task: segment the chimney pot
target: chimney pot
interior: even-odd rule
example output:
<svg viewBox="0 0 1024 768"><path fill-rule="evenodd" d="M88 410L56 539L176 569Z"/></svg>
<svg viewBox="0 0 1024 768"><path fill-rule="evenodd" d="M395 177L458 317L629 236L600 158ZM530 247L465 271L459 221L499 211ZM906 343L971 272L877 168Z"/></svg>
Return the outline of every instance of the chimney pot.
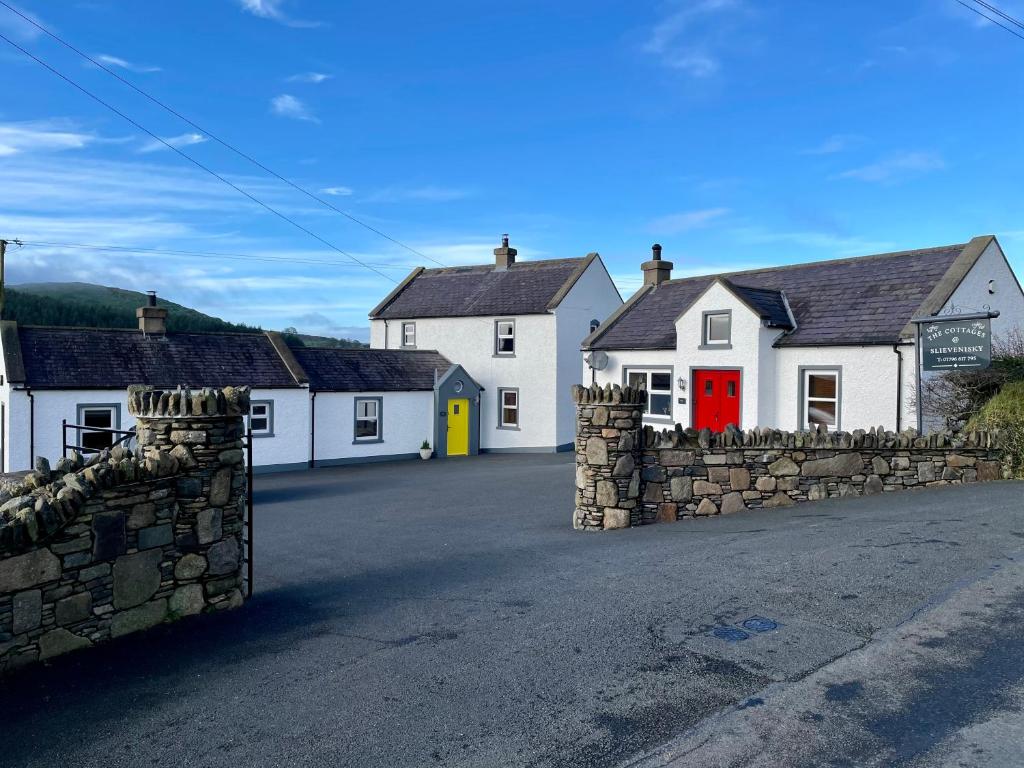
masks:
<svg viewBox="0 0 1024 768"><path fill-rule="evenodd" d="M517 254L517 249L509 247L509 234L503 234L501 240L501 247L494 249L496 271L506 270L515 262L515 258Z"/></svg>
<svg viewBox="0 0 1024 768"><path fill-rule="evenodd" d="M644 285L652 285L656 286L670 279L673 266L672 262L662 260L662 245L655 243L652 247L652 259L642 264L641 266L644 278Z"/></svg>
<svg viewBox="0 0 1024 768"><path fill-rule="evenodd" d="M147 304L149 307L153 307L157 306L157 295L156 291L151 290L147 292L148 297Z"/></svg>

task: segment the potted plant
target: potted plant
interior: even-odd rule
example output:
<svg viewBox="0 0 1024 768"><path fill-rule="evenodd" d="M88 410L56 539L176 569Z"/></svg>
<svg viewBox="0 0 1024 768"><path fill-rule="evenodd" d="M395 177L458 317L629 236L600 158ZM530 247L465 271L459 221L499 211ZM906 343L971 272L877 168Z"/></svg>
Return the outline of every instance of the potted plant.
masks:
<svg viewBox="0 0 1024 768"><path fill-rule="evenodd" d="M422 459L427 460L431 458L432 454L432 449L428 440L425 439L421 445L419 452Z"/></svg>

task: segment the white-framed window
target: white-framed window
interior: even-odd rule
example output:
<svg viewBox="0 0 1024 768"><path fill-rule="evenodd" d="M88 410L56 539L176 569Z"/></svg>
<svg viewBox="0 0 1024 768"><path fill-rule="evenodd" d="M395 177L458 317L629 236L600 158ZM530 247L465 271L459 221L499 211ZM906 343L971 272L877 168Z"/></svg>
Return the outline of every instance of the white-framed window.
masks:
<svg viewBox="0 0 1024 768"><path fill-rule="evenodd" d="M801 427L815 429L821 424L831 429L838 429L840 421L841 385L841 371L837 369L803 369L801 373Z"/></svg>
<svg viewBox="0 0 1024 768"><path fill-rule="evenodd" d="M415 322L403 322L401 326L402 338L402 347L416 347L416 326Z"/></svg>
<svg viewBox="0 0 1024 768"><path fill-rule="evenodd" d="M702 346L728 346L731 342L731 311L717 311L715 312L704 312L703 319Z"/></svg>
<svg viewBox="0 0 1024 768"><path fill-rule="evenodd" d="M273 435L273 401L269 400L259 400L250 402L249 427L253 437L268 437Z"/></svg>
<svg viewBox="0 0 1024 768"><path fill-rule="evenodd" d="M366 442L378 442L382 440L382 397L356 397L355 402L354 441L359 443Z"/></svg>
<svg viewBox="0 0 1024 768"><path fill-rule="evenodd" d="M647 392L647 402L644 412L650 417L672 420L672 384L673 372L671 368L646 369L628 367L626 371L626 382L628 386L635 388L644 388Z"/></svg>
<svg viewBox="0 0 1024 768"><path fill-rule="evenodd" d="M104 429L120 429L120 406L116 404L78 404L77 409L77 423L83 426ZM78 435L78 443L81 447L98 451L112 447L115 441L119 437L110 432L90 431L81 428Z"/></svg>
<svg viewBox="0 0 1024 768"><path fill-rule="evenodd" d="M512 388L498 388L499 406L499 424L501 428L519 428L519 410L518 389Z"/></svg>
<svg viewBox="0 0 1024 768"><path fill-rule="evenodd" d="M495 354L511 356L515 354L515 320L499 320L495 322Z"/></svg>

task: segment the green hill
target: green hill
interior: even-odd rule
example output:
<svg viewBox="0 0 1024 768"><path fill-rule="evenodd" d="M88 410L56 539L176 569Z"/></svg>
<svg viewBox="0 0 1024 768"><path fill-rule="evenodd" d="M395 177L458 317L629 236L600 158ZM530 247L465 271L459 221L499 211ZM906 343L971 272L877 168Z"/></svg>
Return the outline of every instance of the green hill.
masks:
<svg viewBox="0 0 1024 768"><path fill-rule="evenodd" d="M117 328L137 328L136 309L147 304L148 295L136 291L78 282L63 283L35 283L6 286L3 319L14 320L23 325ZM259 333L261 328L226 321L159 297L158 304L168 309L167 330L174 332L236 332ZM357 341L288 333L288 343L295 346L318 346L359 347L366 346Z"/></svg>

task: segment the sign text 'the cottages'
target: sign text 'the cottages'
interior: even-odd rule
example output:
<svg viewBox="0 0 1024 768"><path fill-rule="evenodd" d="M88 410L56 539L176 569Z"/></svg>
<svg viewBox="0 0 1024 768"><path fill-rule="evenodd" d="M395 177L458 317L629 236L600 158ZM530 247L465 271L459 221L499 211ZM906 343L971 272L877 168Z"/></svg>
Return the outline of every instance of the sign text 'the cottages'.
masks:
<svg viewBox="0 0 1024 768"><path fill-rule="evenodd" d="M923 324L921 331L921 346L923 369L929 371L964 369L980 369L989 368L991 361L991 321L987 319L940 321Z"/></svg>

